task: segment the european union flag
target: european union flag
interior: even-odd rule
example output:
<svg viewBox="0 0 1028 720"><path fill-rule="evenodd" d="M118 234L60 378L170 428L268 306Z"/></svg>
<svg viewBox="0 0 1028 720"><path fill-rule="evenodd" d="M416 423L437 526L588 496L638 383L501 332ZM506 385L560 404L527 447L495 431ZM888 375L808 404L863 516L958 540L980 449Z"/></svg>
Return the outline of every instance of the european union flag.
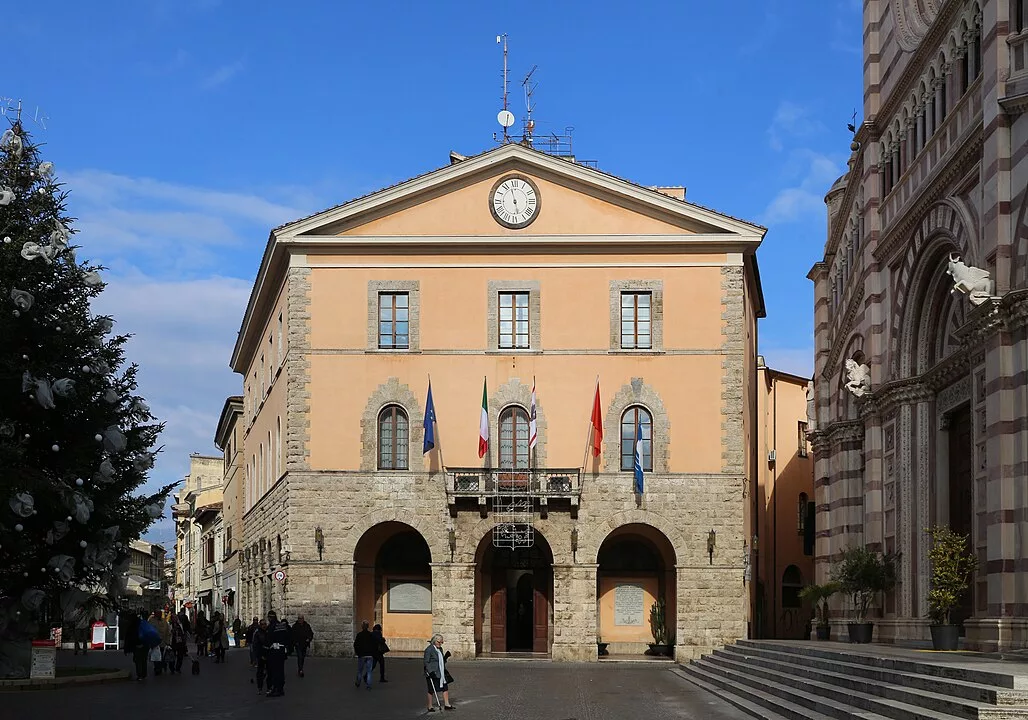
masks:
<svg viewBox="0 0 1028 720"><path fill-rule="evenodd" d="M428 393L426 404L426 409L424 419L424 431L423 454L430 452L435 446L434 432L436 417L432 395L431 382L429 382Z"/></svg>

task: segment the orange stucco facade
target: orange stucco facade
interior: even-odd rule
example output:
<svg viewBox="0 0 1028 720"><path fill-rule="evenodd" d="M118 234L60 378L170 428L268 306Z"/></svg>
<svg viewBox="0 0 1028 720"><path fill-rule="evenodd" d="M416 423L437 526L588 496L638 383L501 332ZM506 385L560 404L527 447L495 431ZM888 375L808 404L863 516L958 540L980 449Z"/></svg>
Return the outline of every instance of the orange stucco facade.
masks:
<svg viewBox="0 0 1028 720"><path fill-rule="evenodd" d="M643 652L652 641L648 605L663 598L678 658L693 656L746 634L750 611L747 543L753 534L749 497L757 475L756 321L764 313L754 255L764 229L564 160L510 144L272 231L231 362L244 379L245 546L240 564L243 614L303 612L329 638L316 651L343 655L360 621L381 622L392 649L420 650L433 630L447 634L447 645L458 657L523 650L558 659L595 659L600 642L622 653ZM513 175L532 182L540 208L533 221L521 228L505 227L490 210L492 188ZM514 482L531 507L520 520L535 534L530 546L510 548L495 539L505 501L500 484ZM629 416L646 425L644 488L640 494L622 457L634 453L634 438L622 448L621 427ZM523 336L507 342L499 305L520 296ZM423 454L425 404L430 379L434 403L434 447ZM478 456L483 384L487 387L488 452ZM603 426L599 455L591 451L597 382ZM527 426L535 383L538 443L528 452ZM379 320L393 322L383 343Z"/></svg>

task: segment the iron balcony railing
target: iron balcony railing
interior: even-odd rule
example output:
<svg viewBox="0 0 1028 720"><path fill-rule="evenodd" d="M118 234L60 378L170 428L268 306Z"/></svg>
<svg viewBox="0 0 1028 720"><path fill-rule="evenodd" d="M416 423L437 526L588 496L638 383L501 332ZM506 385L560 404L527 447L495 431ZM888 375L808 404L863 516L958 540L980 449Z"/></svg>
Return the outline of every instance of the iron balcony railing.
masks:
<svg viewBox="0 0 1028 720"><path fill-rule="evenodd" d="M475 497L497 494L523 494L542 497L561 498L579 498L581 491L581 468L540 468L518 469L468 468L446 468L447 486L447 495L459 497Z"/></svg>

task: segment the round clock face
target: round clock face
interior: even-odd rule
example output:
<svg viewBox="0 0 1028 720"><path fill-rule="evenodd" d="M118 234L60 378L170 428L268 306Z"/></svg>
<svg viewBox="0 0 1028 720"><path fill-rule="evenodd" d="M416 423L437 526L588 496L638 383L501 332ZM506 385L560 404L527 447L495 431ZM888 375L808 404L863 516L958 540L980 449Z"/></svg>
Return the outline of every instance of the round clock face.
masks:
<svg viewBox="0 0 1028 720"><path fill-rule="evenodd" d="M497 222L506 227L514 229L524 228L536 218L541 206L541 199L535 184L526 177L519 175L511 175L501 179L494 185L489 197L490 209Z"/></svg>

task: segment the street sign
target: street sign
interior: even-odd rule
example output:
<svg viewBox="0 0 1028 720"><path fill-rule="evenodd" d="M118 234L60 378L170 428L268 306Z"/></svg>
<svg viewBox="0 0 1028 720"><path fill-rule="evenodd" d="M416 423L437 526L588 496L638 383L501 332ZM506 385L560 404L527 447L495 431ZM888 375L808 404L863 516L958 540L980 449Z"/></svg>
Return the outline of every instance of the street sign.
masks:
<svg viewBox="0 0 1028 720"><path fill-rule="evenodd" d="M285 571L280 569L274 572L273 576L276 581L281 582L285 580L286 576Z"/></svg>

